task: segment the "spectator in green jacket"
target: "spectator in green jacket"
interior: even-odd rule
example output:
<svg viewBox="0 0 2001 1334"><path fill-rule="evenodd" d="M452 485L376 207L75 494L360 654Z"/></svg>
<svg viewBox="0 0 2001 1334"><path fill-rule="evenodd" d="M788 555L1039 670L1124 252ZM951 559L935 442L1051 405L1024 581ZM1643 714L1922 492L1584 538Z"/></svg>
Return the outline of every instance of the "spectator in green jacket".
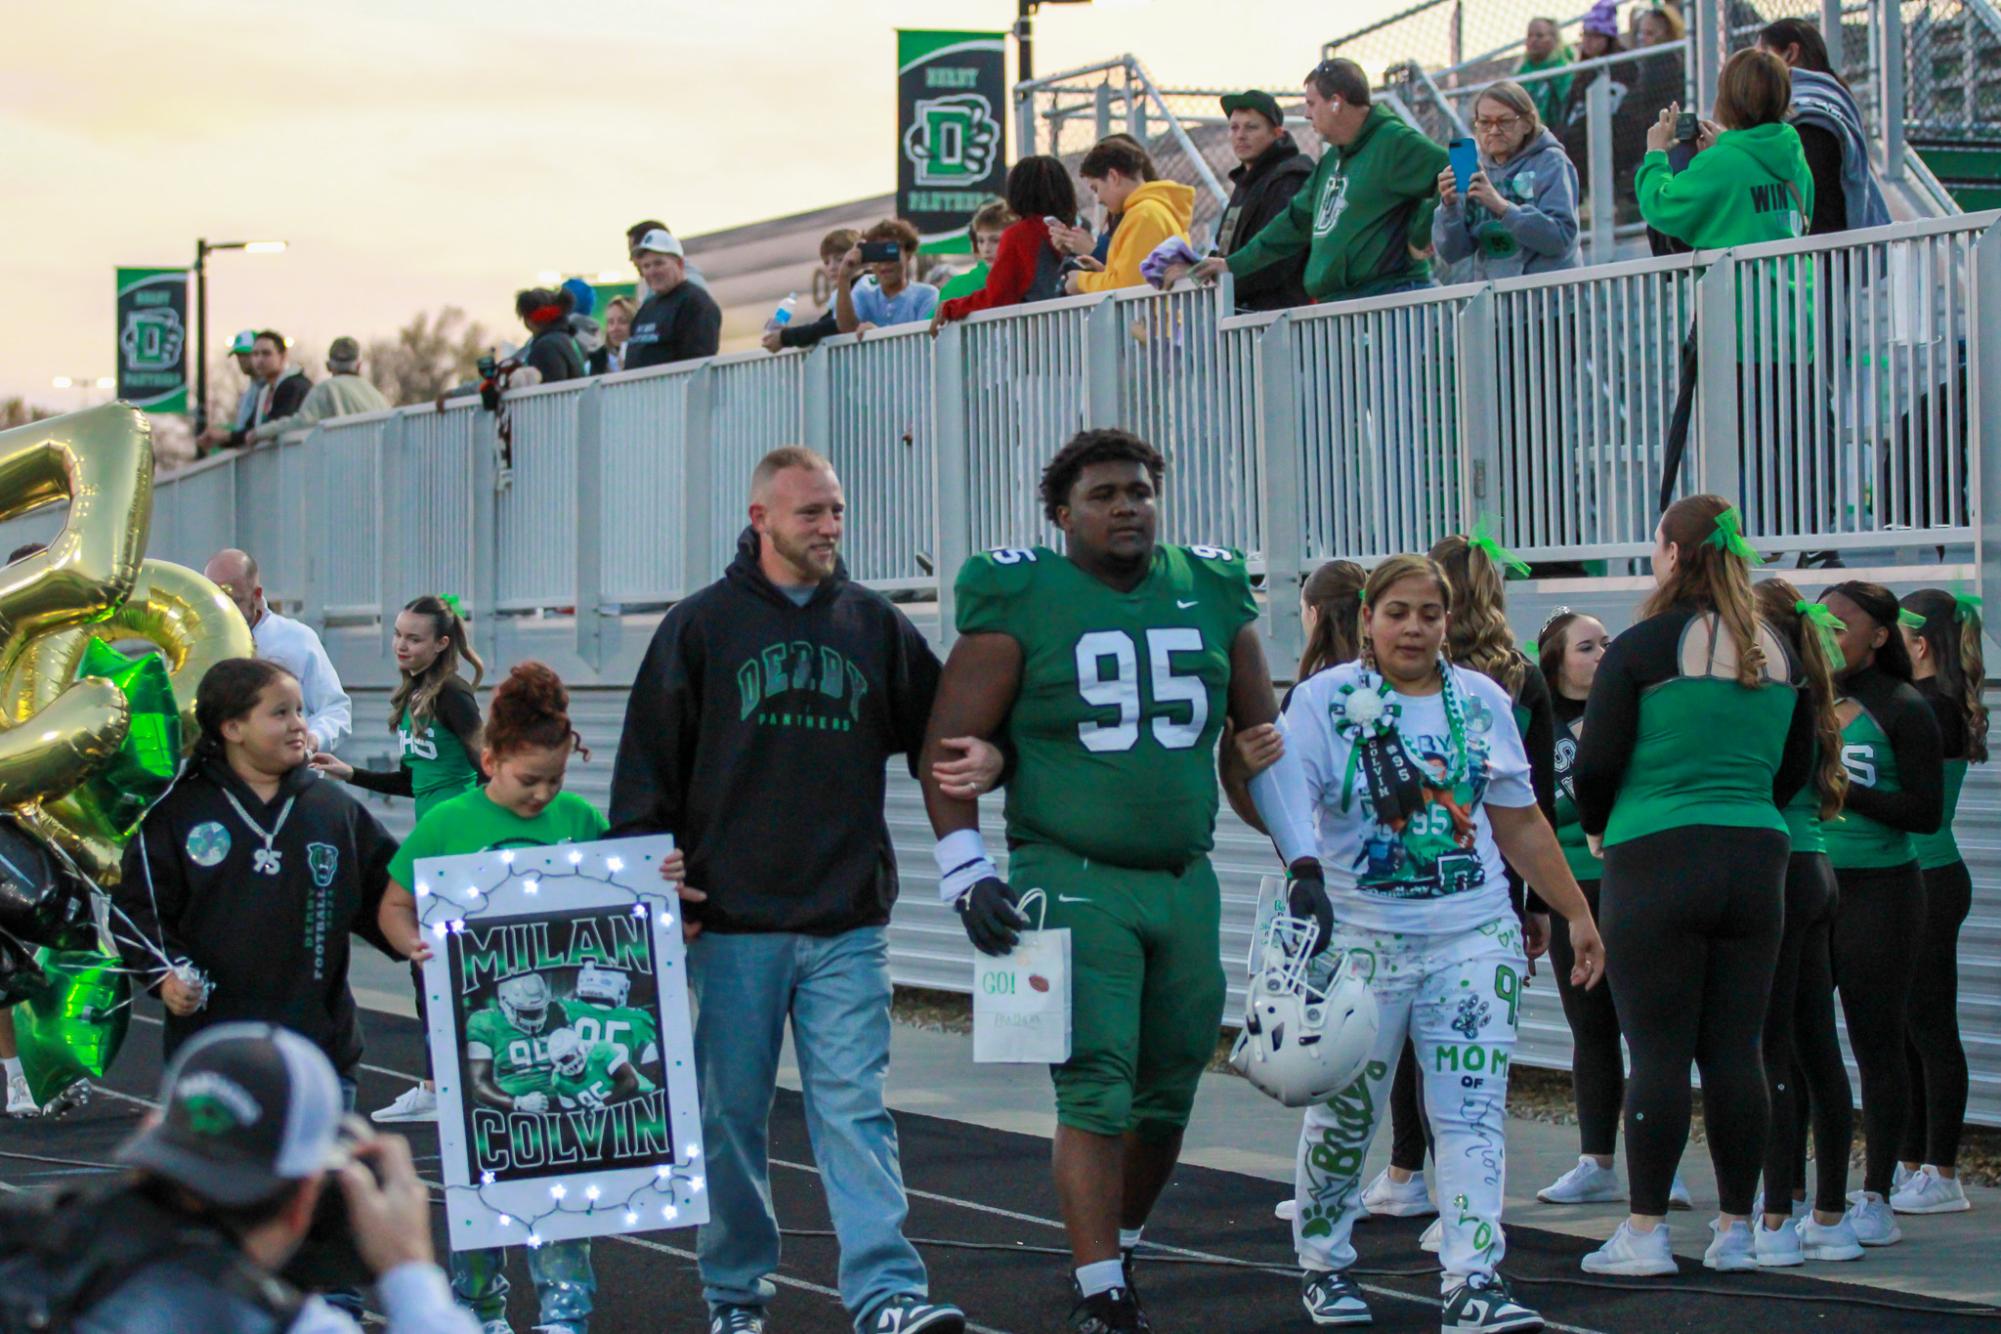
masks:
<svg viewBox="0 0 2001 1334"><path fill-rule="evenodd" d="M1328 146L1310 180L1298 191L1289 207L1229 257L1206 259L1189 271L1199 280L1213 280L1227 268L1238 279L1306 252L1305 288L1309 297L1320 302L1362 298L1431 285L1429 242L1437 176L1449 165L1446 150L1398 117L1387 105L1372 105L1369 80L1355 62L1333 58L1315 67L1305 80L1304 101L1314 129Z"/></svg>
<svg viewBox="0 0 2001 1334"><path fill-rule="evenodd" d="M1567 110L1572 80L1570 75L1554 75L1538 79L1526 79L1522 77L1568 66L1574 58L1571 49L1561 41L1559 23L1552 17L1535 17L1528 22L1523 44L1524 57L1516 72L1536 104L1538 118L1546 127L1562 124Z"/></svg>
<svg viewBox="0 0 2001 1334"><path fill-rule="evenodd" d="M984 204L973 214L968 230L976 263L972 269L955 276L941 288L941 300L950 300L982 290L998 252L1002 233L1018 219L1004 201L995 199Z"/></svg>

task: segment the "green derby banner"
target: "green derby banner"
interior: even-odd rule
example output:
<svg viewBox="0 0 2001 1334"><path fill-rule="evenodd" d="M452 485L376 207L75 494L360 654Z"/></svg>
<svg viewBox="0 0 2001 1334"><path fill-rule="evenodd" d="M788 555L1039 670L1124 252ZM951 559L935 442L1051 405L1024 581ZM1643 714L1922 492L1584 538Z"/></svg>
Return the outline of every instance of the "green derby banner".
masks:
<svg viewBox="0 0 2001 1334"><path fill-rule="evenodd" d="M145 412L183 415L189 411L188 376L188 274L186 269L122 268L117 270L117 398Z"/></svg>
<svg viewBox="0 0 2001 1334"><path fill-rule="evenodd" d="M898 30L898 162L896 212L918 228L927 251L969 250L965 231L979 205L1003 192L1008 167L1006 137L1005 33Z"/></svg>

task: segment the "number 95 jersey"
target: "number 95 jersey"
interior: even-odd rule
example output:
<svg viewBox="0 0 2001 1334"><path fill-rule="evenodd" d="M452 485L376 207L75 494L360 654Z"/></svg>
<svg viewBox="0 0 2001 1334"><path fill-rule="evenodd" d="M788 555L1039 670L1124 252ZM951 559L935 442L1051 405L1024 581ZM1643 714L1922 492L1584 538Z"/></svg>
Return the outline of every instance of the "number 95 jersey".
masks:
<svg viewBox="0 0 2001 1334"><path fill-rule="evenodd" d="M1227 712L1231 647L1240 629L1258 615L1241 555L1217 547L1160 545L1147 577L1130 592L1117 591L1049 548L992 551L969 559L956 580L957 628L961 634L1003 633L1017 641L1023 654L1021 684L1006 727L1018 760L1006 796L1005 815L1009 841L1052 843L1081 856L1129 868L1178 869L1211 849L1218 797L1214 750Z"/></svg>

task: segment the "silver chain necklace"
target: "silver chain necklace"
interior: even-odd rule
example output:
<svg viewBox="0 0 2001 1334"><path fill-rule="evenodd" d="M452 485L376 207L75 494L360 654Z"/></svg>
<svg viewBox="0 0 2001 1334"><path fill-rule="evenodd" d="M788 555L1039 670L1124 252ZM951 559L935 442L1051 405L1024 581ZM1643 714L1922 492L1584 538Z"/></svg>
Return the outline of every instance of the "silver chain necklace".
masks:
<svg viewBox="0 0 2001 1334"><path fill-rule="evenodd" d="M274 846L277 836L282 830L296 802L296 795L288 798L280 811L273 828L267 831L253 819L234 793L225 789L223 794L237 814L249 828L263 840L263 847L254 851L252 872L274 877L281 874L282 852Z"/></svg>

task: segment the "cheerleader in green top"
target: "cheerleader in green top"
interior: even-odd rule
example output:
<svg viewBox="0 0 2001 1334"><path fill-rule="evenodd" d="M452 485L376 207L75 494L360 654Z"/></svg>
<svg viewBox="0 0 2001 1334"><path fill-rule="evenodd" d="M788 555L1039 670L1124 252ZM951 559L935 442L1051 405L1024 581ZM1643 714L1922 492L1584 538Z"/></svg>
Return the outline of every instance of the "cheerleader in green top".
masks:
<svg viewBox="0 0 2001 1334"><path fill-rule="evenodd" d="M482 781L479 707L474 693L484 674L484 665L472 646L457 597L424 595L410 601L395 619L393 646L401 680L390 702L389 726L399 739L401 758L397 767L387 771L357 769L329 753L315 754L312 763L321 773L372 792L412 798L419 823L434 806L473 788ZM436 1122L435 1082L427 1075L426 1079L370 1115L380 1124ZM423 985L418 970L412 967L418 1022L425 1022ZM474 672L469 684L459 672L462 659Z"/></svg>
<svg viewBox="0 0 2001 1334"><path fill-rule="evenodd" d="M1792 840L1785 887L1784 926L1766 1014L1762 1050L1772 1111L1764 1161L1764 1204L1755 1239L1758 1262L1765 1267L1860 1259L1864 1250L1845 1216L1849 1153L1853 1135L1852 1092L1836 1033L1830 942L1838 891L1823 832L1824 821L1836 818L1848 791L1833 680L1840 625L1824 607L1804 600L1793 585L1775 576L1754 590L1760 617L1798 658L1817 720L1813 777L1781 809ZM1810 1217L1806 1218L1804 1159L1809 1104L1816 1147L1816 1186Z"/></svg>
<svg viewBox="0 0 2001 1334"><path fill-rule="evenodd" d="M1831 946L1834 972L1861 1081L1862 1109L1867 1144L1864 1190L1851 1196L1850 1218L1863 1245L1889 1245L1902 1238L1888 1199L1909 1113L1910 1081L1906 1047L1910 986L1925 913L1924 886L1913 837L1938 830L1944 812L1942 742L1931 708L1912 684L1911 655L1899 630L1899 605L1881 585L1850 581L1830 588L1820 600L1844 625L1839 637L1844 663L1837 677L1844 763L1851 783L1842 816L1826 825L1825 836L1840 891Z"/></svg>
<svg viewBox="0 0 2001 1334"><path fill-rule="evenodd" d="M1956 1178L1956 1154L1967 1101L1967 1064L1959 1033L1957 1001L1957 941L1971 904L1971 880L1953 834L1954 819L1968 764L1987 761L1988 712L1982 700L1984 669L1979 599L1930 588L1904 598L1900 615L1903 637L1912 659L1914 685L1932 709L1944 743L1944 815L1937 832L1913 836L1925 891L1925 914L1911 983L1907 1051L1911 1090L1911 1114L1905 1128L1900 1167L1890 1202L1897 1213L1964 1212L1970 1206Z"/></svg>

